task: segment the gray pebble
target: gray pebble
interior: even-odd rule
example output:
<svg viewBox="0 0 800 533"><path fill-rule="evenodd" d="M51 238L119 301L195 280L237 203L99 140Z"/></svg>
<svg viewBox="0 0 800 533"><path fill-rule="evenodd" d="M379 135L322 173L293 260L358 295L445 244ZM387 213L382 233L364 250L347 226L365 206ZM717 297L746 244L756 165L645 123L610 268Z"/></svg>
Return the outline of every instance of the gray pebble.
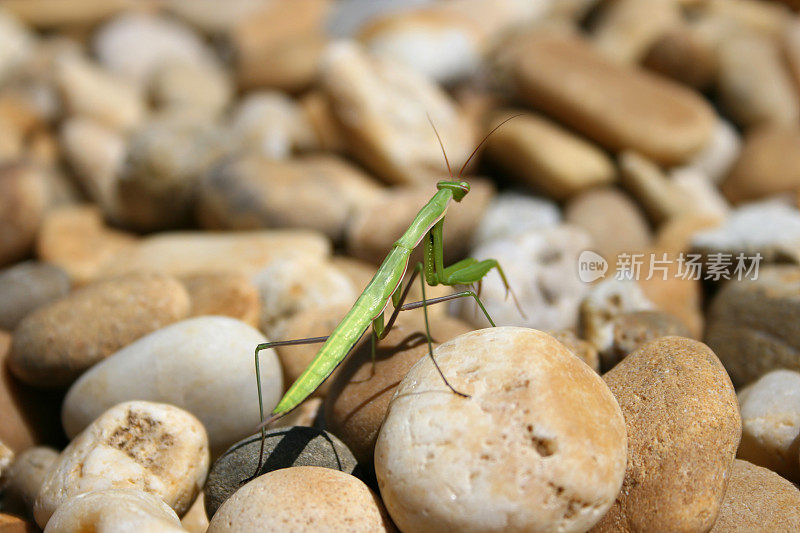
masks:
<svg viewBox="0 0 800 533"><path fill-rule="evenodd" d="M60 268L54 265L31 261L27 261L0 271L0 292L3 296L0 300L0 329L13 330L26 315L38 307L68 293L70 289L70 281L68 275Z"/></svg>

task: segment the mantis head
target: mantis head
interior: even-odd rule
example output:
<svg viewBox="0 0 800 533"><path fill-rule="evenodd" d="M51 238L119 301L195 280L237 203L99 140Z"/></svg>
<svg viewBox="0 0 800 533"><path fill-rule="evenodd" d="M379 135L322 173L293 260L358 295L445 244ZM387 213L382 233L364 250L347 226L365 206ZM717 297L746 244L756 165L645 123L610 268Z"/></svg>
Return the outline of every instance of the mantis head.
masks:
<svg viewBox="0 0 800 533"><path fill-rule="evenodd" d="M448 189L452 192L454 201L460 202L463 198L470 190L469 182L464 181L440 181L436 184L438 190Z"/></svg>

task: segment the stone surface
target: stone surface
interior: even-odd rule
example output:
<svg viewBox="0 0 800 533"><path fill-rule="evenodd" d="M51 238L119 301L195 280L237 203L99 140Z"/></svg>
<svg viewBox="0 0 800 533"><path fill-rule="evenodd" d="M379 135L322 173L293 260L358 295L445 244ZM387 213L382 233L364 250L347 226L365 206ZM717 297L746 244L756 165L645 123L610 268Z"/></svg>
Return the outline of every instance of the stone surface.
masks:
<svg viewBox="0 0 800 533"><path fill-rule="evenodd" d="M769 266L761 269L757 280L732 281L725 284L713 299L708 314L708 323L705 340L723 362L735 385L740 386L747 385L769 371L781 368L800 371L800 337L796 328L797 316L800 311L800 268L792 266Z"/></svg>
<svg viewBox="0 0 800 533"><path fill-rule="evenodd" d="M655 42L665 33L678 25L682 17L679 5L669 0L659 0L648 2L637 0L622 0L603 7L592 28L592 42L606 57L619 63L636 64L641 60L650 47Z"/></svg>
<svg viewBox="0 0 800 533"><path fill-rule="evenodd" d="M628 433L628 463L622 488L610 510L592 531L642 531L654 524L670 524L670 528L682 531L703 531L711 528L719 512L741 434L741 421L732 384L720 362L708 347L696 341L675 336L660 338L644 346L624 359L603 377L618 401L624 415Z"/></svg>
<svg viewBox="0 0 800 533"><path fill-rule="evenodd" d="M350 474L356 473L356 459L344 443L331 433L308 427L293 427L272 429L268 431L264 445L263 464L256 474L261 448L261 434L253 435L233 445L212 465L204 490L207 515L212 518L222 504L229 498L248 480L255 474L260 476L279 469L302 466L314 466L334 469Z"/></svg>
<svg viewBox="0 0 800 533"><path fill-rule="evenodd" d="M590 235L593 243L592 249L596 251L611 263L616 263L617 254L622 253L630 254L647 248L652 238L649 224L639 206L626 194L614 188L605 187L591 189L577 196L566 204L564 216L566 222L583 229Z"/></svg>
<svg viewBox="0 0 800 533"><path fill-rule="evenodd" d="M353 476L331 469L312 466L301 466L277 470L257 478L244 486L222 505L211 521L208 533L236 532L247 533L267 530L286 529L299 532L313 532L322 529L333 532L374 532L395 531L378 497L362 482Z"/></svg>
<svg viewBox="0 0 800 533"><path fill-rule="evenodd" d="M492 272L484 279L481 298L489 314L498 325L521 325L543 329L557 329L575 326L577 308L588 286L579 279L575 270L579 254L591 246L590 237L581 229L566 224L542 230L533 230L511 238L484 244L475 249L471 255L479 260L494 259L501 265L522 311L518 309L513 298L508 296L499 276ZM465 299L459 306L459 316L478 327L485 327L489 323L482 314L474 312L474 305Z"/></svg>
<svg viewBox="0 0 800 533"><path fill-rule="evenodd" d="M209 520L206 514L205 507L205 500L204 493L200 492L188 512L181 517L181 525L184 530L193 533L206 533L209 524Z"/></svg>
<svg viewBox="0 0 800 533"><path fill-rule="evenodd" d="M139 245L116 255L98 273L102 276L110 276L145 270L157 271L179 276L207 270L227 270L239 272L251 277L275 259L301 255L324 257L330 253L331 244L323 236L315 232L299 230L265 230L261 231L226 233L222 232L201 232L193 231L161 233L144 238Z"/></svg>
<svg viewBox="0 0 800 533"><path fill-rule="evenodd" d="M13 330L24 317L37 308L67 294L70 289L70 281L66 273L60 268L51 264L30 261L21 263L0 271L0 293L3 297L0 301L0 329Z"/></svg>
<svg viewBox="0 0 800 533"><path fill-rule="evenodd" d="M176 513L159 497L136 488L110 488L83 493L71 498L57 508L47 525L46 532L51 533L68 533L78 531L93 531L99 533L111 533L117 531L147 531L155 533L176 533L184 531Z"/></svg>
<svg viewBox="0 0 800 533"><path fill-rule="evenodd" d="M768 469L757 466L745 461L737 459L734 463L723 502L718 517L710 533L742 533L754 531L796 531L800 526L800 491L794 485Z"/></svg>
<svg viewBox="0 0 800 533"><path fill-rule="evenodd" d="M792 481L800 481L800 399L800 373L789 370L773 370L740 390L738 396L742 420L742 437L737 456L752 463L769 469Z"/></svg>
<svg viewBox="0 0 800 533"><path fill-rule="evenodd" d="M166 325L182 319L188 315L190 304L187 292L176 279L161 274L133 274L123 277L97 282L36 310L24 318L15 331L11 353L8 363L14 375L26 383L40 387L66 387L90 367L139 338Z"/></svg>
<svg viewBox="0 0 800 533"><path fill-rule="evenodd" d="M375 443L393 394L399 383L411 367L422 358L426 357L429 352L423 329L401 313L394 327L385 338L377 344L375 363L373 368L370 341L366 338L344 362L332 383L324 402L325 422L330 431L337 435L346 443L360 463L369 470L372 466ZM435 319L430 322L434 347L470 330L457 320Z"/></svg>
<svg viewBox="0 0 800 533"><path fill-rule="evenodd" d="M596 372L600 372L600 361L597 349L589 342L579 338L572 330L566 329L552 331L546 332L551 336L563 344L575 355Z"/></svg>
<svg viewBox="0 0 800 533"><path fill-rule="evenodd" d="M633 149L662 164L680 164L696 154L709 142L712 135L714 115L709 105L693 92L668 80L632 68L614 64L577 37L549 32L538 32L527 39L519 48L514 74L520 96L530 104L548 113L612 150Z"/></svg>
<svg viewBox="0 0 800 533"><path fill-rule="evenodd" d="M14 460L15 456L14 451L12 450L0 440L0 476L4 476L5 472L4 471L11 465Z"/></svg>
<svg viewBox="0 0 800 533"><path fill-rule="evenodd" d="M28 449L16 456L15 461L2 473L2 505L4 511L19 515L32 520L35 499L51 467L59 456L59 452L53 448L45 447L34 447Z"/></svg>
<svg viewBox="0 0 800 533"><path fill-rule="evenodd" d="M547 196L557 200L563 200L591 187L609 184L615 179L615 171L612 161L601 149L544 117L530 113L523 113L500 127L486 142L487 155L495 162L515 175L520 181ZM517 113L514 109L495 113L487 132L505 119Z"/></svg>
<svg viewBox="0 0 800 533"><path fill-rule="evenodd" d="M29 254L49 200L43 175L30 165L18 164L9 164L0 168L0 266L14 263Z"/></svg>
<svg viewBox="0 0 800 533"><path fill-rule="evenodd" d="M726 176L739 155L742 145L741 135L730 122L718 117L712 138L708 145L684 166L678 168L692 169L697 171L715 183L720 183Z"/></svg>
<svg viewBox="0 0 800 533"><path fill-rule="evenodd" d="M731 202L739 202L757 199L779 193L800 190L800 127L783 127L765 126L748 132L738 158L730 172L721 185L721 190Z"/></svg>
<svg viewBox="0 0 800 533"><path fill-rule="evenodd" d="M659 224L693 210L695 200L689 193L679 187L650 159L632 151L624 151L619 157L620 177L622 184L640 203L655 224Z"/></svg>
<svg viewBox="0 0 800 533"><path fill-rule="evenodd" d="M661 337L670 336L690 337L690 333L687 327L678 319L668 314L658 311L634 311L617 315L612 321L613 340L611 345L605 353L604 362L606 368L610 368L631 353L648 343Z"/></svg>
<svg viewBox="0 0 800 533"><path fill-rule="evenodd" d="M361 259L377 264L385 258L394 242L408 229L409 225L421 208L429 201L436 191L430 184L424 186L402 187L387 189L369 204L364 206L353 214L346 230L346 246L349 254ZM466 253L473 235L477 230L482 214L486 209L494 194L494 185L486 179L470 179L470 192L458 203L452 202L448 209L444 226L444 258L448 263L462 257ZM423 256L419 255L417 260L421 260Z"/></svg>
<svg viewBox="0 0 800 533"><path fill-rule="evenodd" d="M95 420L64 449L45 479L34 506L34 514L39 527L44 527L57 508L77 495L101 489L140 489L160 498L179 515L188 510L205 481L209 465L208 440L205 429L199 420L187 412L171 405L141 401L118 403Z"/></svg>
<svg viewBox="0 0 800 533"><path fill-rule="evenodd" d="M112 261L117 253L126 253L137 241L137 237L132 234L108 227L104 222L101 211L96 206L82 205L57 208L47 214L43 221L37 237L36 252L40 260L49 262L59 266L67 272L74 284L81 285L101 277L100 273L105 263Z"/></svg>
<svg viewBox="0 0 800 533"><path fill-rule="evenodd" d="M643 57L642 63L647 68L689 86L702 90L708 87L713 83L717 70L716 56L714 46L715 42L706 36L702 30L698 29L696 25L680 24L670 28L665 31L653 41Z"/></svg>
<svg viewBox="0 0 800 533"><path fill-rule="evenodd" d="M487 208L480 223L476 229L473 238L473 246L476 247L481 244L514 236L532 230L538 230L558 225L561 220L561 213L557 204L543 198L530 196L515 192L501 192L492 199Z"/></svg>
<svg viewBox="0 0 800 533"><path fill-rule="evenodd" d="M220 315L235 318L254 327L258 325L261 309L257 288L247 277L238 272L215 271L183 275L179 280L186 289L191 303L189 316Z"/></svg>
<svg viewBox="0 0 800 533"><path fill-rule="evenodd" d="M233 94L232 82L226 72L216 65L175 60L162 63L154 72L150 91L157 106L164 109L205 113L212 118L222 113L231 101Z"/></svg>
<svg viewBox="0 0 800 533"><path fill-rule="evenodd" d="M62 419L66 433L73 437L105 410L120 402L136 399L170 403L191 412L201 420L208 432L212 456L217 456L235 442L251 434L259 419L253 352L256 345L267 341L257 330L239 321L226 317L208 316L188 319L163 328L132 343L88 371L70 388L64 401ZM281 370L274 352L267 350L259 352L265 411L270 411L280 398L282 381Z"/></svg>
<svg viewBox="0 0 800 533"><path fill-rule="evenodd" d="M447 94L435 84L401 64L369 56L351 43L337 43L328 48L322 61L321 84L330 99L337 120L346 133L349 150L363 164L384 180L391 183L430 183L433 179L445 177L447 170L438 141L429 120L436 126L450 159L451 168L459 168L469 155L473 143L471 127Z"/></svg>
<svg viewBox="0 0 800 533"><path fill-rule="evenodd" d="M522 328L502 327L469 332L438 347L434 354L441 369L456 389L471 395L464 399L447 390L429 358L422 359L410 370L397 389L377 441L375 455L376 472L383 499L395 523L404 531L440 531L443 527L460 531L584 531L599 520L614 500L624 474L626 450L625 424L615 399L597 374L571 354L565 346L543 332Z"/></svg>

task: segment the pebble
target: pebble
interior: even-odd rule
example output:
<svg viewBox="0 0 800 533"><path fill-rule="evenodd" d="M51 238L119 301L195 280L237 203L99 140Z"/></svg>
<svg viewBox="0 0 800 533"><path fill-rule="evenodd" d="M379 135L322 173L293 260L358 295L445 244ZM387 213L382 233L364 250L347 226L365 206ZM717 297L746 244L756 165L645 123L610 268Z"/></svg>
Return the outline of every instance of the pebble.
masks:
<svg viewBox="0 0 800 533"><path fill-rule="evenodd" d="M694 233L691 240L691 248L695 251L708 255L714 253L730 254L735 263L736 256L741 252L746 257L753 257L756 253L761 254L763 263L776 262L800 262L800 212L795 208L776 201L765 201L745 204L733 210L722 225Z"/></svg>
<svg viewBox="0 0 800 533"><path fill-rule="evenodd" d="M695 170L716 184L722 182L736 161L742 147L741 135L732 124L722 118L718 118L714 130L712 137L708 145L684 166L679 168Z"/></svg>
<svg viewBox="0 0 800 533"><path fill-rule="evenodd" d="M315 466L299 466L274 471L259 477L243 486L221 506L210 522L208 533L253 533L268 530L289 530L299 532L313 532L323 530L333 532L385 532L396 531L376 495L362 482L355 477L339 471Z"/></svg>
<svg viewBox="0 0 800 533"><path fill-rule="evenodd" d="M520 97L612 150L632 149L639 152L659 163L670 165L683 163L705 147L713 134L714 113L705 101L692 91L668 80L635 68L614 64L579 38L551 32L539 32L527 39L520 49L515 70L515 78Z"/></svg>
<svg viewBox="0 0 800 533"><path fill-rule="evenodd" d="M181 525L184 530L193 533L206 533L209 524L209 520L206 514L205 507L205 500L204 493L200 492L188 512L181 517Z"/></svg>
<svg viewBox="0 0 800 533"><path fill-rule="evenodd" d="M383 500L397 526L404 531L436 531L444 527L460 531L585 531L601 518L612 503L620 487L625 467L626 445L624 421L613 396L597 374L575 357L565 346L543 332L523 328L501 327L470 332L437 347L434 355L443 372L455 388L471 395L465 399L448 392L428 357L421 360L407 374L396 391L376 443L375 468Z"/></svg>
<svg viewBox="0 0 800 533"><path fill-rule="evenodd" d="M0 16L0 51L0 81L4 82L13 76L17 70L27 61L34 52L35 38L26 27L11 13L4 8Z"/></svg>
<svg viewBox="0 0 800 533"><path fill-rule="evenodd" d="M617 315L612 321L613 340L611 346L604 353L604 368L610 368L626 357L626 356L652 341L661 337L670 336L690 337L690 333L687 327L679 320L671 315L658 311L633 311Z"/></svg>
<svg viewBox="0 0 800 533"><path fill-rule="evenodd" d="M561 221L561 212L557 204L547 199L527 195L515 192L501 192L492 198L473 236L473 248L481 244L516 236L525 232L557 226Z"/></svg>
<svg viewBox="0 0 800 533"><path fill-rule="evenodd" d="M44 527L57 508L79 494L105 489L139 489L160 498L180 516L187 511L203 486L209 466L208 439L202 423L189 413L172 405L142 401L132 401L118 404L104 412L76 437L61 453L45 480L35 502L34 514L39 527Z"/></svg>
<svg viewBox="0 0 800 533"><path fill-rule="evenodd" d="M381 192L377 183L355 167L334 156L319 156L312 158L282 161L249 155L227 159L212 167L201 179L199 184L197 212L203 226L210 229L254 229L267 227L286 228L307 228L321 232L337 242L342 240L346 226L353 212L362 205L367 205Z"/></svg>
<svg viewBox="0 0 800 533"><path fill-rule="evenodd" d="M248 278L239 272L217 271L206 271L183 276L178 279L187 291L191 302L189 316L220 315L234 318L254 327L258 326L261 311L261 307L257 288Z"/></svg>
<svg viewBox="0 0 800 533"><path fill-rule="evenodd" d="M373 367L371 347L368 337L358 345L342 365L331 385L324 401L324 418L328 429L344 441L364 468L372 469L375 442L389 406L392 395L403 377L414 364L428 355L428 346L424 334L425 330L402 313L388 335L378 343ZM434 348L441 343L468 332L471 328L458 320L437 318L430 321Z"/></svg>
<svg viewBox="0 0 800 533"><path fill-rule="evenodd" d="M110 71L126 78L138 86L143 87L159 68L168 63L204 64L213 60L211 52L191 29L176 20L142 12L133 11L121 14L113 18L98 29L93 41L93 49L101 64Z"/></svg>
<svg viewBox="0 0 800 533"><path fill-rule="evenodd" d="M0 440L0 477L5 475L5 471L14 461L15 455L13 450L6 445Z"/></svg>
<svg viewBox="0 0 800 533"><path fill-rule="evenodd" d="M115 531L146 531L156 533L176 533L185 531L181 526L181 522L173 509L157 496L136 488L109 488L83 493L69 499L59 506L50 519L45 530L49 533L69 533L77 531L91 531L99 533L111 533Z"/></svg>
<svg viewBox="0 0 800 533"><path fill-rule="evenodd" d="M738 453L738 457L760 466L766 467L792 481L800 481L800 468L798 452L800 431L800 373L790 370L772 370L740 390L738 395L742 420L742 439Z"/></svg>
<svg viewBox="0 0 800 533"><path fill-rule="evenodd" d="M721 185L721 190L730 201L737 203L749 200L755 200L779 193L797 190L800 186L800 127L771 126L767 125L748 132L740 153L733 167Z"/></svg>
<svg viewBox="0 0 800 533"><path fill-rule="evenodd" d="M37 308L67 294L70 289L70 281L66 273L60 268L52 264L30 261L26 261L0 271L0 294L4 295L0 302L0 329L13 330L24 317Z"/></svg>
<svg viewBox="0 0 800 533"><path fill-rule="evenodd" d="M628 438L628 464L622 488L610 510L593 531L643 531L655 524L670 524L670 528L682 531L705 531L711 528L720 509L733 465L741 433L741 421L733 386L715 353L702 343L684 337L663 337L645 345L624 359L603 377L619 403L626 422Z"/></svg>
<svg viewBox="0 0 800 533"><path fill-rule="evenodd" d="M603 7L592 28L592 40L595 47L611 60L624 64L636 64L641 60L653 43L666 32L678 25L682 17L680 6L670 0L661 0L646 2L639 0L622 0Z"/></svg>
<svg viewBox="0 0 800 533"><path fill-rule="evenodd" d="M661 169L655 162L635 152L625 150L619 157L620 177L622 184L635 197L645 210L652 221L658 224L692 210L696 201L688 192L676 185Z"/></svg>
<svg viewBox="0 0 800 533"><path fill-rule="evenodd" d="M662 254L656 254L656 259L660 261L665 258L669 263L666 270L666 275L662 272L655 273L651 279L647 280L645 276L641 276L637 282L646 298L652 302L658 310L677 318L688 330L689 336L701 340L704 329L703 289L701 280L692 278L684 279L679 275L679 256L675 254Z"/></svg>
<svg viewBox="0 0 800 533"><path fill-rule="evenodd" d="M64 388L68 386L90 367L137 339L168 324L183 319L188 315L190 304L188 294L176 279L160 274L133 274L127 276L94 283L56 301L41 307L24 318L15 331L8 365L16 377L28 384L40 387Z"/></svg>
<svg viewBox="0 0 800 533"><path fill-rule="evenodd" d="M387 188L376 198L369 203L361 206L352 216L347 225L345 240L348 253L357 258L376 264L380 263L388 253L395 241L408 229L411 222L419 211L432 197L436 191L430 184L425 186ZM444 226L444 260L449 263L464 256L481 219L495 192L494 184L484 179L470 179L470 192L459 203L451 202L446 215Z"/></svg>
<svg viewBox="0 0 800 533"><path fill-rule="evenodd" d="M335 305L352 305L358 295L350 279L328 262L314 258L300 258L276 259L254 277L253 282L259 292L262 310L260 321L260 329L270 335L279 322L290 318L295 314L304 310Z"/></svg>
<svg viewBox="0 0 800 533"><path fill-rule="evenodd" d="M512 297L506 297L506 290L497 274L491 273L484 279L481 298L489 314L498 325L518 325L543 329L555 329L568 328L575 325L578 305L589 287L578 278L575 270L580 252L591 247L591 241L585 230L567 225L562 225L552 228L530 231L512 238L481 245L473 251L472 256L479 260L496 259L503 269L522 311L518 309ZM478 327L485 327L488 323L482 314L474 312L474 304L465 301L458 308L460 317Z"/></svg>
<svg viewBox="0 0 800 533"><path fill-rule="evenodd" d="M679 24L665 30L653 41L642 59L642 64L647 68L681 83L700 90L706 90L713 82L717 72L717 65L714 41L706 36L697 24Z"/></svg>
<svg viewBox="0 0 800 533"><path fill-rule="evenodd" d="M264 446L263 459L264 463L258 472L259 476L284 468L303 466L314 466L334 469L350 474L357 474L357 466L356 459L344 443L331 433L313 428L296 426L295 427L271 429L267 432ZM207 515L213 518L219 507L239 489L245 481L252 477L259 463L259 455L261 451L261 435L257 434L235 444L216 460L212 466L204 489Z"/></svg>
<svg viewBox="0 0 800 533"><path fill-rule="evenodd" d="M435 125L450 160L451 168L460 168L473 148L472 127L459 112L454 101L435 84L401 64L384 59L371 57L353 44L342 42L330 46L323 57L321 71L321 84L330 101L337 120L345 132L349 150L356 159L382 179L390 183L403 184L425 184L447 175L447 168L431 122Z"/></svg>
<svg viewBox="0 0 800 533"><path fill-rule="evenodd" d="M561 329L563 330L548 331L547 333L563 344L575 355L596 372L600 372L600 360L598 351L592 344L585 340L578 338L575 332L569 329Z"/></svg>
<svg viewBox="0 0 800 533"><path fill-rule="evenodd" d="M788 23L782 40L783 50L789 69L791 75L796 86L800 86L800 21L795 20Z"/></svg>
<svg viewBox="0 0 800 533"><path fill-rule="evenodd" d="M332 244L322 235L310 230L284 230L242 231L233 233L198 231L164 232L143 238L138 245L118 254L105 264L98 275L106 277L145 270L158 271L177 276L212 270L221 271L235 271L251 277L278 258L302 256L326 257L330 252Z"/></svg>
<svg viewBox="0 0 800 533"><path fill-rule="evenodd" d="M216 65L179 61L169 61L160 64L154 73L150 90L153 100L160 109L200 112L211 118L219 116L231 102L233 95L233 89L231 81L226 72Z"/></svg>
<svg viewBox="0 0 800 533"><path fill-rule="evenodd" d="M56 265L66 271L73 284L80 286L102 277L101 271L106 263L113 261L116 255L128 252L139 241L136 235L109 227L105 224L101 210L94 205L85 204L56 208L48 212L43 220L37 236L36 253L40 260Z"/></svg>
<svg viewBox="0 0 800 533"><path fill-rule="evenodd" d="M32 518L35 499L50 469L59 457L59 452L52 448L42 446L29 448L17 455L13 463L3 472L2 479L3 507L4 511L19 515L28 519Z"/></svg>
<svg viewBox="0 0 800 533"><path fill-rule="evenodd" d="M25 257L30 253L36 234L49 202L45 179L42 173L36 170L33 166L20 163L0 166L0 266L9 265Z"/></svg>
<svg viewBox="0 0 800 533"><path fill-rule="evenodd" d="M62 409L62 421L67 436L75 436L105 410L120 402L136 399L169 403L187 410L202 421L208 433L212 456L217 456L235 442L251 434L259 419L253 352L256 345L267 341L257 330L232 318L216 316L208 316L188 319L160 329L127 346L85 373L68 391ZM281 394L282 378L280 366L274 351L266 350L259 353L265 412L276 406Z"/></svg>
<svg viewBox="0 0 800 533"><path fill-rule="evenodd" d="M38 533L39 529L32 523L26 521L19 517L4 513L0 513L0 528L6 533Z"/></svg>
<svg viewBox="0 0 800 533"><path fill-rule="evenodd" d="M670 170L668 178L687 200L689 206L688 211L691 215L702 216L724 220L728 215L731 207L727 200L721 193L715 183L710 180L706 175L693 168L679 168Z"/></svg>
<svg viewBox="0 0 800 533"><path fill-rule="evenodd" d="M566 204L564 216L566 223L579 227L589 234L593 244L592 249L614 264L619 253L633 253L646 249L652 240L650 226L640 207L627 195L618 189L610 187L602 187L589 190L576 196Z"/></svg>
<svg viewBox="0 0 800 533"><path fill-rule="evenodd" d="M744 533L752 531L797 531L800 527L800 491L793 484L771 471L742 460L736 459L734 463L720 511L711 533Z"/></svg>
<svg viewBox="0 0 800 533"><path fill-rule="evenodd" d="M615 181L615 170L612 161L600 148L542 116L526 112L502 125L486 142L487 157L514 175L521 182L548 197L557 200L564 200L592 187L605 185ZM513 110L505 110L495 113L490 125L494 128L503 120L517 113Z"/></svg>
<svg viewBox="0 0 800 533"><path fill-rule="evenodd" d="M781 51L773 40L764 35L740 33L728 37L722 41L718 53L719 73L717 83L720 96L728 115L741 126L747 128L761 124L784 125L795 125L800 119L800 100L781 56Z"/></svg>

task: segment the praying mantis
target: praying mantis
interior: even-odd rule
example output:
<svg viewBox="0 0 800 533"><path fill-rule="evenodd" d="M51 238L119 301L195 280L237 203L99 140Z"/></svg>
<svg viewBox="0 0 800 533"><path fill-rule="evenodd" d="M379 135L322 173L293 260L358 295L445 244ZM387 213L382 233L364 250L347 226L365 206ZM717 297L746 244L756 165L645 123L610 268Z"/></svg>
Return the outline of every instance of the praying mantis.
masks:
<svg viewBox="0 0 800 533"><path fill-rule="evenodd" d="M469 285L480 282L492 269L497 269L508 295L511 289L503 269L496 260L467 258L445 267L443 257L443 230L444 220L450 201L460 202L470 190L469 182L461 180L461 175L472 158L491 134L515 115L506 119L489 132L474 150L454 180L445 150L435 126L431 123L442 150L451 179L437 182L437 191L420 210L402 236L395 242L374 276L348 312L329 336L261 343L255 348L255 364L260 417L261 449L256 476L262 467L266 426L296 408L316 390L344 359L371 325L372 329L372 355L375 360L376 343L388 334L400 311L423 308L429 356L443 381L452 392L467 399L468 395L455 389L448 381L434 358L427 310L430 305L464 297L473 298L491 325L495 325L477 294L471 289L428 300L425 295L425 285ZM320 343L324 343L310 364L290 387L265 421L264 416L259 361L259 351L279 346ZM412 252L422 241L423 247L423 261L416 264L404 289L402 284ZM422 301L404 304L415 278L420 274ZM390 300L394 307L388 322L384 322L386 309Z"/></svg>

